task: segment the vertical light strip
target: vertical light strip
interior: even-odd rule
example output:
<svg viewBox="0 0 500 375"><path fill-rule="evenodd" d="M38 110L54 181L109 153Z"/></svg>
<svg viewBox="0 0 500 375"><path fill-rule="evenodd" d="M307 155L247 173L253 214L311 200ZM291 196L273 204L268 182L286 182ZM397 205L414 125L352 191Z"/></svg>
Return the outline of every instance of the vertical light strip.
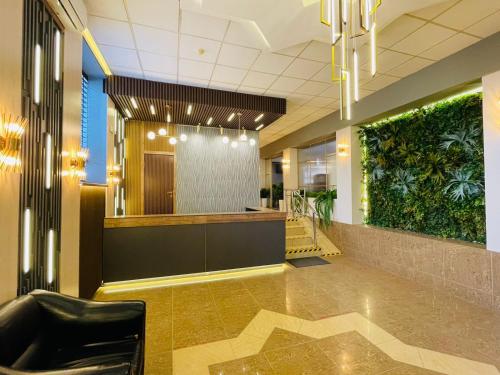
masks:
<svg viewBox="0 0 500 375"><path fill-rule="evenodd" d="M54 71L55 77L55 79L58 83L60 80L61 73L60 70L60 66L61 60L60 62L61 56L61 35L59 30L57 30L55 36L55 73Z"/></svg>
<svg viewBox="0 0 500 375"><path fill-rule="evenodd" d="M376 57L376 52L377 54L376 47L376 23L373 23L370 33L370 43L371 63L371 75L373 76L375 75L377 70Z"/></svg>
<svg viewBox="0 0 500 375"><path fill-rule="evenodd" d="M347 56L346 51L347 47L346 34L343 32L341 36L341 50L342 56L341 54L342 69L346 69L347 67Z"/></svg>
<svg viewBox="0 0 500 375"><path fill-rule="evenodd" d="M346 78L346 120L351 120L351 106L352 102L351 91L351 76L350 72L346 70L344 73Z"/></svg>
<svg viewBox="0 0 500 375"><path fill-rule="evenodd" d="M52 185L52 139L51 134L47 133L46 132L46 137L45 154L46 158L45 163L45 187L46 189L50 189Z"/></svg>
<svg viewBox="0 0 500 375"><path fill-rule="evenodd" d="M50 285L54 280L54 230L50 229L48 233L47 247L48 251L47 256L48 257L47 262L47 281Z"/></svg>
<svg viewBox="0 0 500 375"><path fill-rule="evenodd" d="M358 53L356 49L354 49L353 52L353 69L354 89L354 98L355 102L359 102L359 66Z"/></svg>
<svg viewBox="0 0 500 375"><path fill-rule="evenodd" d="M339 95L340 107L339 105L340 113L340 119L343 120L344 118L344 106L343 81L343 72L341 69L340 74L340 76L341 78L339 82L339 88L340 92Z"/></svg>
<svg viewBox="0 0 500 375"><path fill-rule="evenodd" d="M333 1L336 1L334 0L327 0L327 8L326 12L327 16L327 22L330 24L332 24L332 13Z"/></svg>
<svg viewBox="0 0 500 375"><path fill-rule="evenodd" d="M34 100L35 104L40 104L41 86L41 49L40 45L37 44L35 48L35 67L34 88Z"/></svg>
<svg viewBox="0 0 500 375"><path fill-rule="evenodd" d="M30 269L31 261L31 245L32 241L31 236L31 212L30 208L26 208L24 212L23 233L23 269L24 273L28 273Z"/></svg>
<svg viewBox="0 0 500 375"><path fill-rule="evenodd" d="M349 12L348 13L348 8L349 0L342 0L342 20L344 24L347 23Z"/></svg>
<svg viewBox="0 0 500 375"><path fill-rule="evenodd" d="M372 9L372 0L365 0L364 5L364 15L365 25L364 25L367 30L370 30L371 26L371 21L372 13L371 15Z"/></svg>

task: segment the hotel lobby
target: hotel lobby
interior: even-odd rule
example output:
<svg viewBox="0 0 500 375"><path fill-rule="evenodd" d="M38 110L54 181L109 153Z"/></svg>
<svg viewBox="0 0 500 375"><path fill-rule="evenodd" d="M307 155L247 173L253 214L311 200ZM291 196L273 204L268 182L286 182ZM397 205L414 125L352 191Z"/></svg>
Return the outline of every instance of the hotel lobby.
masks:
<svg viewBox="0 0 500 375"><path fill-rule="evenodd" d="M0 375L331 375L500 375L500 199L496 190L500 176L500 1L490 0L0 0L0 270Z"/></svg>

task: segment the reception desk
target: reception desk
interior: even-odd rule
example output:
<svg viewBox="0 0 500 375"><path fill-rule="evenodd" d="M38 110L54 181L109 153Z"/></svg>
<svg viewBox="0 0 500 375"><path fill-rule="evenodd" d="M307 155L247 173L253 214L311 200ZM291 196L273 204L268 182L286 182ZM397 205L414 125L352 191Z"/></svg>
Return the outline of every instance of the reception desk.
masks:
<svg viewBox="0 0 500 375"><path fill-rule="evenodd" d="M267 209L247 208L245 212L229 213L156 215L109 217L104 219L103 250L103 279L104 283L163 277L178 275L195 274L285 263L285 213Z"/></svg>

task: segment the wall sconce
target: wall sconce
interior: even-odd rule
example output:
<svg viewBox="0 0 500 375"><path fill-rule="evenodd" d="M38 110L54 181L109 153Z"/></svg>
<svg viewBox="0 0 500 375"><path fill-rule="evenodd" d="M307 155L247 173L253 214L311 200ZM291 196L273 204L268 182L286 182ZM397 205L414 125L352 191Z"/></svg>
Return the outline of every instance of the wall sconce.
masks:
<svg viewBox="0 0 500 375"><path fill-rule="evenodd" d="M115 185L120 183L121 181L122 170L120 165L113 165L112 167L108 168L108 183L113 184Z"/></svg>
<svg viewBox="0 0 500 375"><path fill-rule="evenodd" d="M349 147L349 145L345 144L338 144L337 147L337 155L342 157L346 157L349 155L348 151Z"/></svg>
<svg viewBox="0 0 500 375"><path fill-rule="evenodd" d="M61 175L64 176L68 176L73 178L77 178L84 179L86 176L85 168L87 160L89 155L88 150L84 149L79 151L70 151L72 152L64 151L60 154L63 158L63 169Z"/></svg>
<svg viewBox="0 0 500 375"><path fill-rule="evenodd" d="M0 115L0 171L9 171L16 172L20 171L21 163L21 156L22 138L28 123L27 119L20 117L15 118L11 115L4 114Z"/></svg>
<svg viewBox="0 0 500 375"><path fill-rule="evenodd" d="M291 168L290 167L290 160L286 159L282 159L281 164L282 164L282 168L285 169Z"/></svg>

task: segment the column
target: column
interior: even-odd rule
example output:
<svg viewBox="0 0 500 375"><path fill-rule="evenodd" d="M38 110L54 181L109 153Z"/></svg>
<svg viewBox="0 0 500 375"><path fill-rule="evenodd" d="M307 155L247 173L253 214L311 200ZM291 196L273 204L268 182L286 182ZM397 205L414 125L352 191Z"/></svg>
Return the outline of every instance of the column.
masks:
<svg viewBox="0 0 500 375"><path fill-rule="evenodd" d="M337 201L334 209L335 213L335 220L347 224L358 224L362 223L363 219L361 199L362 189L361 150L358 133L359 127L346 127L336 132L336 145L337 149L336 156L337 180Z"/></svg>
<svg viewBox="0 0 500 375"><path fill-rule="evenodd" d="M486 219L486 241L487 249L493 251L500 252L500 195L498 192L500 185L500 79L500 71L484 77L483 78L483 118L484 140L485 183Z"/></svg>

